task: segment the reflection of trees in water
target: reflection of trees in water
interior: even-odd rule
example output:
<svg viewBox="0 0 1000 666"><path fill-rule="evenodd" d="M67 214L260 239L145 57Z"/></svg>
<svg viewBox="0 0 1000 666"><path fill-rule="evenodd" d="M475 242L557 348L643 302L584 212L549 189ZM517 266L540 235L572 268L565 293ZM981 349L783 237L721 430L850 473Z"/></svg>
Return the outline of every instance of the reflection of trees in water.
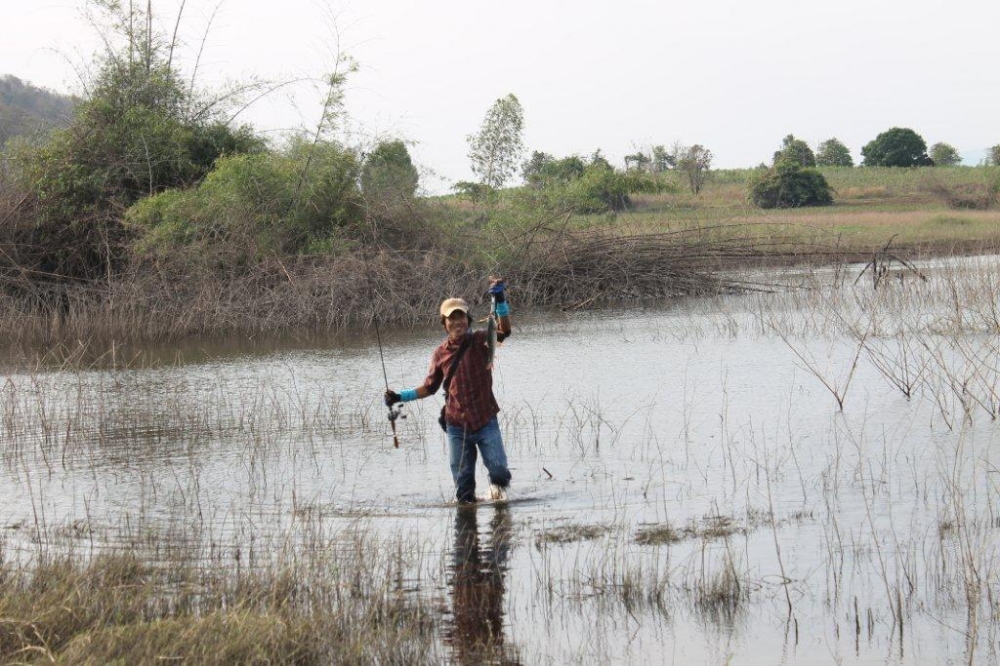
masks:
<svg viewBox="0 0 1000 666"><path fill-rule="evenodd" d="M451 623L446 632L446 641L452 648L455 661L461 664L482 663L519 664L517 651L505 645L504 626L504 600L507 559L510 546L510 516L508 506L496 505L488 530L480 537L478 526L478 511L487 511L486 507L461 506L456 509L454 543L450 582L453 603Z"/></svg>

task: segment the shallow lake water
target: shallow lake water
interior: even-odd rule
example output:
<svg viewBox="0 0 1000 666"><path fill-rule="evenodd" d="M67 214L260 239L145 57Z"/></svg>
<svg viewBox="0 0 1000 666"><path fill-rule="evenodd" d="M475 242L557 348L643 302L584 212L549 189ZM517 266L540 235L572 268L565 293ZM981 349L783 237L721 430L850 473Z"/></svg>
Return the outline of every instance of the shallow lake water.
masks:
<svg viewBox="0 0 1000 666"><path fill-rule="evenodd" d="M998 272L995 258L926 267L930 280L889 280L877 290L854 274L811 275L819 289L692 300L657 308L588 313L518 313L514 294L515 335L499 349L494 383L513 480L509 503L454 507L445 439L436 422L440 396L406 405L395 449L380 397L384 387L378 348L371 336L323 341L195 343L183 349L116 351L90 366L9 360L2 392L2 525L7 559L28 558L45 548L91 553L121 548L146 531L206 549L206 558L238 550L264 560L276 547L309 549L311 533L366 535L406 552L406 590L441 607L441 650L456 662L539 663L895 663L992 662L998 658L1000 449L998 332L987 327L991 297L977 291ZM419 384L441 330L383 331L386 374L396 390ZM485 472L479 463L479 490L485 492Z"/></svg>

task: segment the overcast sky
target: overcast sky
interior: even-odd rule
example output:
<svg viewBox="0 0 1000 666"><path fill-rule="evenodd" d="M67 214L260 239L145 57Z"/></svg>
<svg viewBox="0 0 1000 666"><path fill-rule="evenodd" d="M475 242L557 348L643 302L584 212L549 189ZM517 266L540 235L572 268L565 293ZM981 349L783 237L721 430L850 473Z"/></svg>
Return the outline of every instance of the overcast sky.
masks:
<svg viewBox="0 0 1000 666"><path fill-rule="evenodd" d="M228 79L318 77L329 71L337 45L361 66L347 86L351 141L387 137L407 139L416 162L429 173L425 186L439 193L458 180L469 179L466 136L476 131L494 100L513 92L525 108L525 147L559 156L591 154L598 147L617 164L625 154L657 144L700 143L712 151L717 167L749 167L768 160L789 132L813 145L833 136L843 140L859 163L861 146L892 126L911 127L930 144L943 140L959 149L968 164L979 162L988 146L1000 143L1000 2L993 0L838 0L834 2L715 0L610 0L471 2L467 0L221 0L188 0L181 28L189 67L204 35L208 34L198 80L206 85ZM58 91L79 91L77 72L99 45L96 32L83 18L83 0L0 0L0 71ZM320 109L316 87L303 84L285 88L251 109L242 119L269 133L315 125ZM181 0L153 0L157 22L171 33Z"/></svg>

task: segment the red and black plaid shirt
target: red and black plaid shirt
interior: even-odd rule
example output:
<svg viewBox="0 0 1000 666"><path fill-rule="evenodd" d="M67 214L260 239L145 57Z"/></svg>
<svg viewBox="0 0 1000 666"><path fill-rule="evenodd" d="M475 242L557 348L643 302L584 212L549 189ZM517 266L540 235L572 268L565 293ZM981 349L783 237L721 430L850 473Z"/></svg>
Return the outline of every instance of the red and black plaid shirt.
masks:
<svg viewBox="0 0 1000 666"><path fill-rule="evenodd" d="M487 367L486 331L480 330L471 333L472 341L459 362L451 381L445 403L445 418L449 424L464 427L469 430L478 430L485 426L500 410L492 390L492 372ZM461 345L462 340L452 340L449 336L433 352L429 370L423 385L432 395L441 386Z"/></svg>

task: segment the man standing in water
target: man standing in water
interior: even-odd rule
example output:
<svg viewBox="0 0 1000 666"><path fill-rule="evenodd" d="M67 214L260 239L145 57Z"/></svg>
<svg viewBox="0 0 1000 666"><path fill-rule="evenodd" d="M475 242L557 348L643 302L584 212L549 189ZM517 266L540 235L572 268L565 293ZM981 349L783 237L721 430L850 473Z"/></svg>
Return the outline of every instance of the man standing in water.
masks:
<svg viewBox="0 0 1000 666"><path fill-rule="evenodd" d="M428 375L419 387L398 392L387 390L384 397L386 406L428 397L434 394L451 374L450 383L445 385L445 406L443 413L450 450L450 466L456 489L456 497L459 503L475 503L475 467L478 450L489 473L490 499L506 499L506 491L511 479L497 417L500 408L492 391L492 354L486 330L472 331L472 318L468 304L460 298L448 298L440 305L440 318L448 337L433 351ZM502 341L511 334L510 311L505 295L505 286L502 280L491 278L489 290L496 304L497 326L496 333L497 341Z"/></svg>

